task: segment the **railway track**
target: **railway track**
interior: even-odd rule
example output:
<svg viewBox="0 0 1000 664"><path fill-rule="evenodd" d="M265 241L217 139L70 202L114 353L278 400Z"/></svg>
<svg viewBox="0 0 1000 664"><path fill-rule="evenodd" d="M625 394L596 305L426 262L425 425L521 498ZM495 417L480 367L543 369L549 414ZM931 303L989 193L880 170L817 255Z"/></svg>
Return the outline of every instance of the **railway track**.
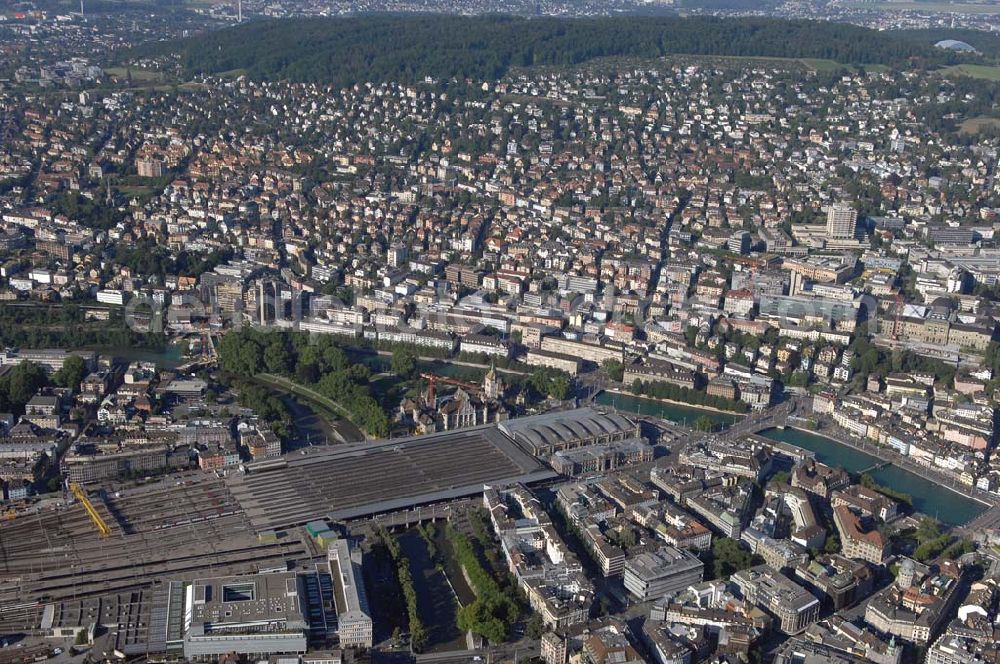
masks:
<svg viewBox="0 0 1000 664"><path fill-rule="evenodd" d="M23 586L26 595L52 600L83 597L113 593L148 587L161 580L190 580L198 577L250 573L296 560L309 560L312 556L299 541L238 548L206 554L202 553L174 557L168 560L143 560L136 562L125 562L88 570L76 570L72 573L38 577Z"/></svg>
<svg viewBox="0 0 1000 664"><path fill-rule="evenodd" d="M245 573L312 559L314 554L300 538L289 537L277 542L258 542L242 509L224 484L213 477L181 483L165 483L110 495L91 494L91 501L113 527L110 539L101 539L84 509L79 503L20 517L0 525L0 608L38 600L48 601L124 592L153 585L158 581L224 574Z"/></svg>

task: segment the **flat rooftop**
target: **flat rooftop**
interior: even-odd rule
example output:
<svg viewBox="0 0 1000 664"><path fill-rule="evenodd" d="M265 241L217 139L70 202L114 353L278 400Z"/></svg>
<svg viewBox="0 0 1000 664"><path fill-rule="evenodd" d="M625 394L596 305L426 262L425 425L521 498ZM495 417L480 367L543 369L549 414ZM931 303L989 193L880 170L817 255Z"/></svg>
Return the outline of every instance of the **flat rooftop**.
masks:
<svg viewBox="0 0 1000 664"><path fill-rule="evenodd" d="M344 539L337 539L328 545L329 568L334 590L334 597L339 621L343 622L345 618L354 619L367 618L369 611L361 574L362 564L361 552Z"/></svg>
<svg viewBox="0 0 1000 664"><path fill-rule="evenodd" d="M555 473L516 445L493 425L378 442L309 449L305 455L290 454L280 459L248 464L246 473L232 474L227 481L229 488L257 531L279 529L302 525L315 519L348 520L479 494L485 484L529 483L556 477Z"/></svg>
<svg viewBox="0 0 1000 664"><path fill-rule="evenodd" d="M248 629L259 631L264 623L279 625L298 623L304 626L305 620L300 601L297 573L283 573L222 577L196 580L193 584L193 622L212 626L205 631L215 632Z"/></svg>
<svg viewBox="0 0 1000 664"><path fill-rule="evenodd" d="M767 565L759 565L740 571L733 575L733 579L738 585L757 586L758 604L779 604L786 608L800 612L806 610L820 601L806 589Z"/></svg>
<svg viewBox="0 0 1000 664"><path fill-rule="evenodd" d="M642 580L649 581L682 574L703 568L703 563L694 555L688 551L667 545L655 550L641 553L627 560L626 565L628 569Z"/></svg>

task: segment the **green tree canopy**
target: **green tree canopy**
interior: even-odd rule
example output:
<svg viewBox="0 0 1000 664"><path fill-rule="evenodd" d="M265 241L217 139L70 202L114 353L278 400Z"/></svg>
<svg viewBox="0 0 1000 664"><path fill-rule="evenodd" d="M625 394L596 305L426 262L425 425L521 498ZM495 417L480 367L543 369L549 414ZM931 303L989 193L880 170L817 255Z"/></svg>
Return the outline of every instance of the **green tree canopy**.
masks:
<svg viewBox="0 0 1000 664"><path fill-rule="evenodd" d="M404 348L398 348L392 351L390 366L392 371L402 378L407 379L412 378L416 371L416 356L411 350Z"/></svg>
<svg viewBox="0 0 1000 664"><path fill-rule="evenodd" d="M77 355L72 355L67 357L61 368L53 374L52 380L56 385L69 388L78 389L81 382L86 375L87 371L86 361L81 357Z"/></svg>

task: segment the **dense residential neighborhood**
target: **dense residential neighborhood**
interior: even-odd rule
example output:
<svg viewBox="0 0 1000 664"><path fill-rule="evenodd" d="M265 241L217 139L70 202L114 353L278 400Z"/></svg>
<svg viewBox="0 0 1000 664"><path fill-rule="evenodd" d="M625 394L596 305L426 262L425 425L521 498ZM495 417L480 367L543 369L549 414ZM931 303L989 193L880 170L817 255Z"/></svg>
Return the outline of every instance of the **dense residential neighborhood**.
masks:
<svg viewBox="0 0 1000 664"><path fill-rule="evenodd" d="M34 661L429 662L895 664L1000 661L1000 458L995 454L1000 357L1000 182L1000 90L992 4L885 8L886 3L530 2L246 2L127 8L23 2L0 8L0 513L0 664ZM302 49L337 54L312 31L287 44L288 20L365 33L413 29L406 67L368 53L319 71L301 63ZM852 62L802 56L803 43L727 50L720 34L780 35L782 28L825 44L850 33L862 39ZM710 30L696 53L608 42L687 21ZM440 26L468 26L472 41L461 54L424 43ZM608 41L577 44L593 25L608 25ZM508 50L484 37L505 31L524 31ZM233 34L264 40L228 54Z"/></svg>

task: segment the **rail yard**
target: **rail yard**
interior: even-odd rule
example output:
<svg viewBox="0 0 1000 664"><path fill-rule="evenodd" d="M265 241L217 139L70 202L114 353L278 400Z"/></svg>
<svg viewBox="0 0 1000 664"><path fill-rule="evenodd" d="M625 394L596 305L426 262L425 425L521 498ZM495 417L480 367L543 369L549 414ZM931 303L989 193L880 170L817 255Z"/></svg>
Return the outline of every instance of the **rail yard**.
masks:
<svg viewBox="0 0 1000 664"><path fill-rule="evenodd" d="M103 540L80 503L42 509L0 524L0 631L32 630L41 626L45 605L55 605L49 624L57 625L85 602L100 597L122 605L121 598L139 594L139 605L165 579L189 579L207 575L248 573L308 561L318 555L306 540L292 536L262 542L253 534L243 511L221 480L208 476L181 482L167 481L102 497L95 493L90 499L112 529L112 536Z"/></svg>

